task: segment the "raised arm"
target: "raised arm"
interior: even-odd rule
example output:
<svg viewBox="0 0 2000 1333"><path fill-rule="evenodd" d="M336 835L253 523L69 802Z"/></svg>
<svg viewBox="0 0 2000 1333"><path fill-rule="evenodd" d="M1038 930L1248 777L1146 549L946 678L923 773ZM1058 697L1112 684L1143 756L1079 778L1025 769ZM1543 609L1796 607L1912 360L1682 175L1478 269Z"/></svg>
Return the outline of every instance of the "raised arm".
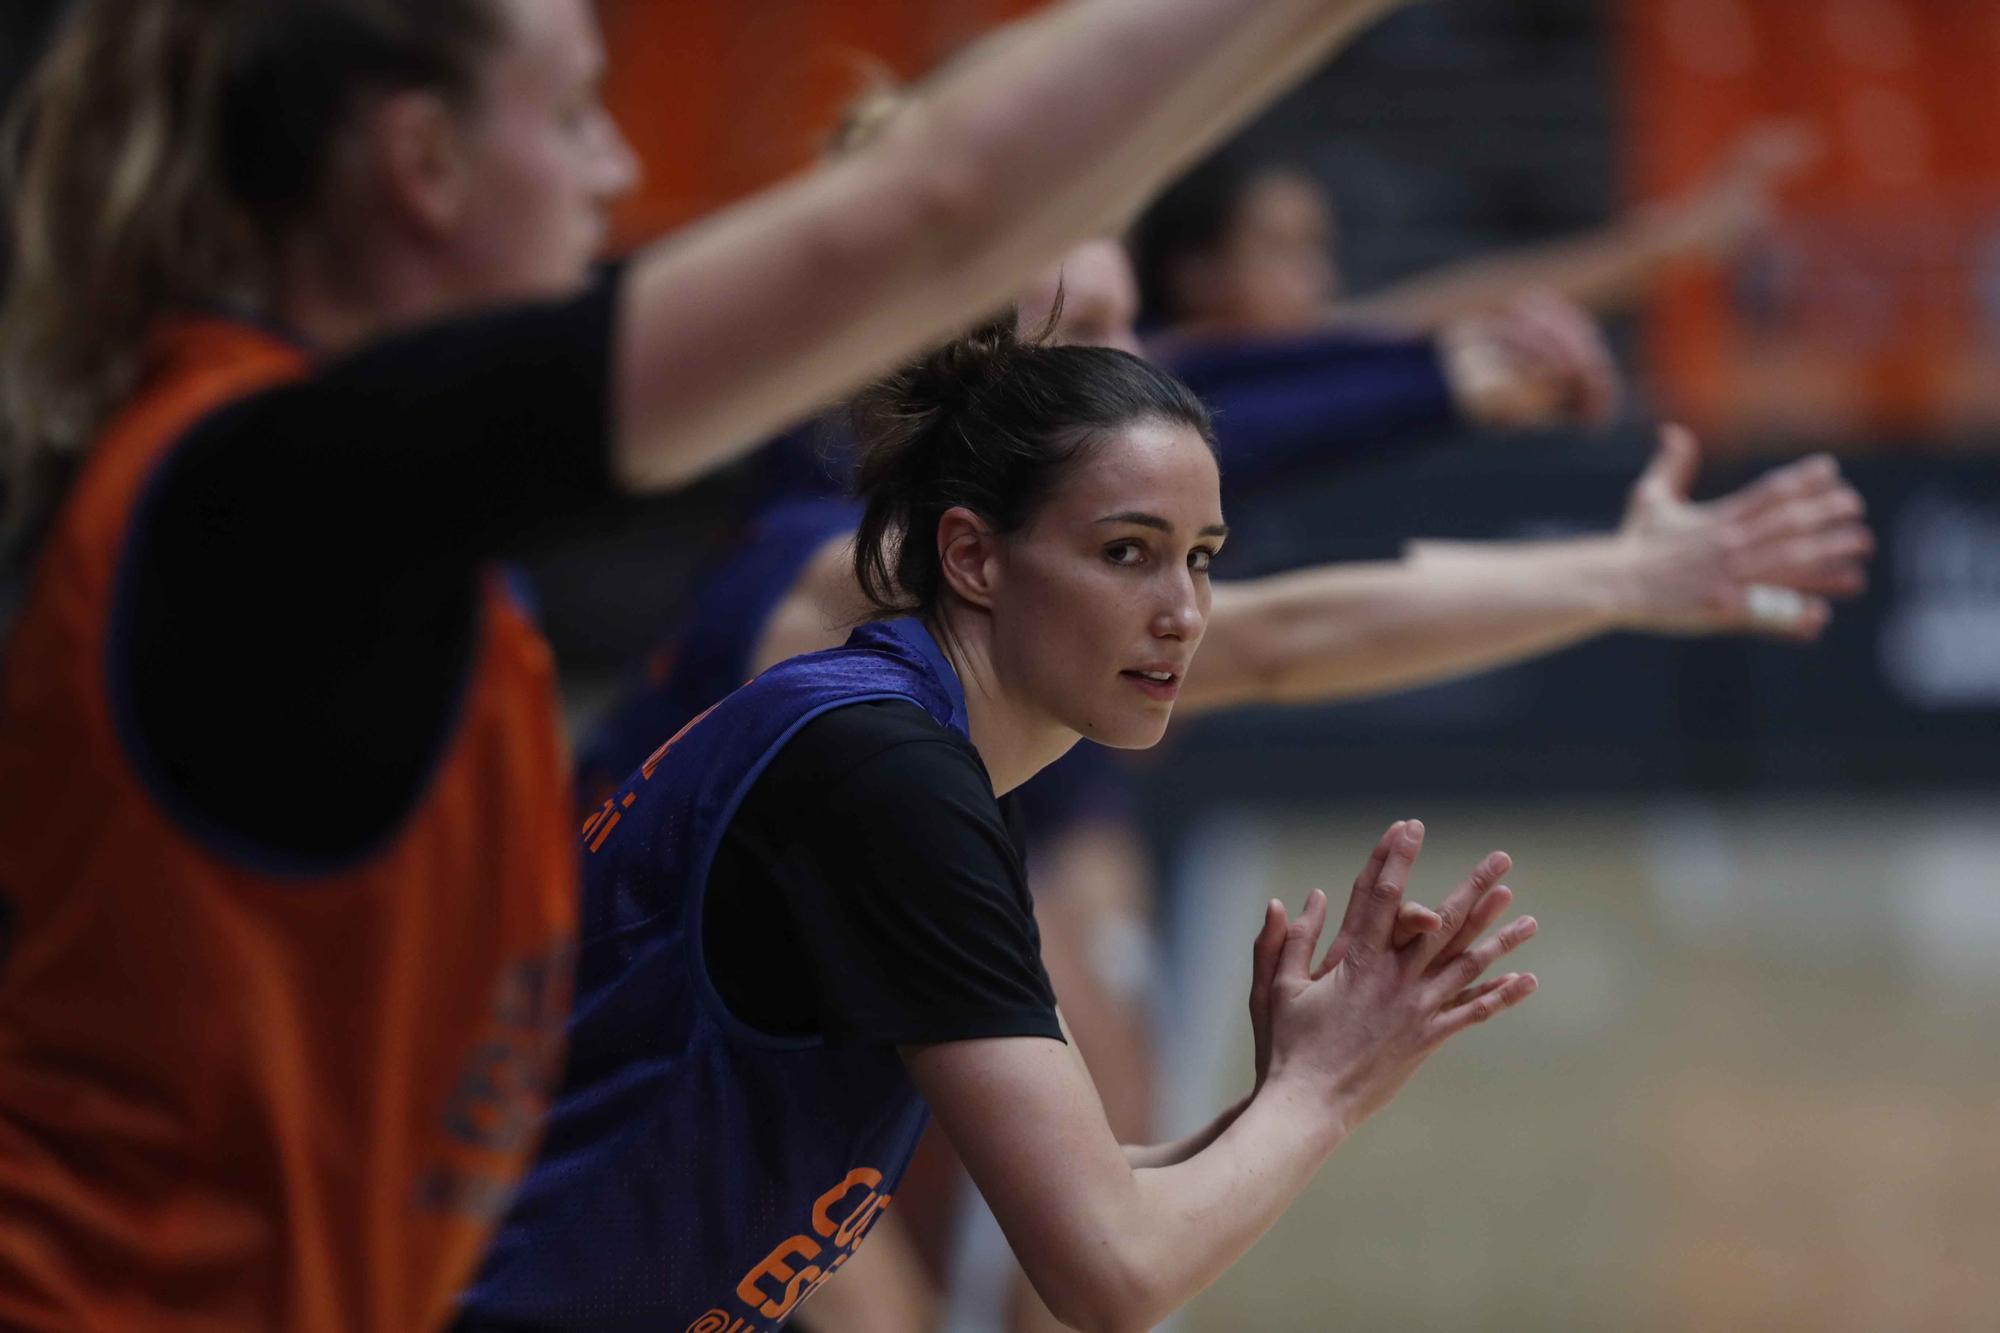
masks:
<svg viewBox="0 0 2000 1333"><path fill-rule="evenodd" d="M1488 311L1533 290L1549 291L1601 314L1632 302L1670 266L1690 261L1726 258L1768 224L1778 189L1818 157L1818 139L1800 125L1782 123L1763 126L1747 135L1716 174L1689 193L1647 205L1605 227L1543 245L1446 266L1372 295L1341 303L1334 311L1335 323L1417 332L1437 330L1456 318Z"/></svg>
<svg viewBox="0 0 2000 1333"><path fill-rule="evenodd" d="M682 482L805 415L1002 302L1026 277L1078 240L1115 229L1169 176L1320 63L1351 33L1401 0L1073 0L998 33L932 81L875 143L639 254L625 277L616 375L617 473L634 490Z"/></svg>
<svg viewBox="0 0 2000 1333"><path fill-rule="evenodd" d="M1252 703L1320 701L1405 689L1522 660L1617 629L1666 634L1753 633L1808 640L1822 632L1830 613L1826 598L1860 592L1874 539L1862 520L1863 503L1827 457L1790 464L1720 500L1694 504L1687 497L1699 466L1698 446L1688 432L1669 426L1656 459L1634 488L1624 524L1615 534L1549 542L1417 544L1404 561L1338 565L1216 585L1208 628L1178 706L1184 712Z"/></svg>
<svg viewBox="0 0 2000 1333"><path fill-rule="evenodd" d="M1148 1329L1212 1281L1282 1214L1330 1153L1388 1100L1444 1039L1526 998L1535 979L1511 974L1478 987L1479 976L1535 931L1526 917L1478 945L1454 947L1490 886L1490 859L1440 909L1447 927L1395 944L1404 884L1422 841L1420 824L1392 828L1356 883L1339 937L1325 964L1313 963L1327 904L1318 892L1283 935L1270 986L1271 1052L1269 1075L1248 1102L1198 1151L1168 1165L1136 1167L1118 1150L1081 1062L1060 1043L1023 1039L957 1043L906 1050L905 1062L999 1221L1038 1293L1064 1323L1085 1330Z"/></svg>

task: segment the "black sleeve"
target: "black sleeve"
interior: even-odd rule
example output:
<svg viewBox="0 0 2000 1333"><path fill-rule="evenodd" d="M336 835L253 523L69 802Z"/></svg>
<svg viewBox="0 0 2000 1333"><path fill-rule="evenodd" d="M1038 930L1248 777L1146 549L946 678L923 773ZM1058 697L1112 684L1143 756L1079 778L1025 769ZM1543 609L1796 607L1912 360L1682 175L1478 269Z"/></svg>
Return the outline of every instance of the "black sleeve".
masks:
<svg viewBox="0 0 2000 1333"><path fill-rule="evenodd" d="M609 402L616 282L605 281L577 300L486 314L391 338L313 376L228 405L196 425L168 456L135 521L118 626L114 704L130 717L142 767L169 807L207 833L312 865L343 860L395 830L447 739L477 638L481 566L534 531L611 499ZM276 765L299 754L312 758L273 783Z"/></svg>
<svg viewBox="0 0 2000 1333"><path fill-rule="evenodd" d="M609 277L578 299L473 316L386 339L316 374L231 404L198 424L173 451L150 508L146 539L153 554L170 559L191 547L223 549L237 559L274 558L296 567L317 551L385 573L485 560L519 545L525 534L601 502L612 494L610 390L617 282ZM199 589L172 589L175 596L199 596Z"/></svg>
<svg viewBox="0 0 2000 1333"><path fill-rule="evenodd" d="M704 945L717 990L737 1016L769 1032L818 1034L836 1043L913 1044L1007 1036L1062 1038L1021 859L975 750L909 703L861 704L829 714L804 727L757 783L733 824L709 879Z"/></svg>

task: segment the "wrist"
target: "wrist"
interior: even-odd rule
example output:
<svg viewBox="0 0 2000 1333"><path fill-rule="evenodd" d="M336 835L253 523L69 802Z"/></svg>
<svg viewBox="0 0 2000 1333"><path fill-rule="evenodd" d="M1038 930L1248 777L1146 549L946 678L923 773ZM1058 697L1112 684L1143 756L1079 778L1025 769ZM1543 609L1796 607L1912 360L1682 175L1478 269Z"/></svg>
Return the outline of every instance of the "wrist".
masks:
<svg viewBox="0 0 2000 1333"><path fill-rule="evenodd" d="M1358 1120L1352 1101L1323 1072L1316 1075L1291 1067L1280 1068L1275 1062L1272 1069L1244 1109L1244 1115L1254 1112L1280 1117L1295 1127L1321 1159L1330 1154L1344 1141Z"/></svg>
<svg viewBox="0 0 2000 1333"><path fill-rule="evenodd" d="M1583 539L1579 544L1578 583L1580 594L1602 630L1643 631L1651 626L1651 613L1646 592L1652 581L1649 576L1651 553L1642 538L1623 532Z"/></svg>

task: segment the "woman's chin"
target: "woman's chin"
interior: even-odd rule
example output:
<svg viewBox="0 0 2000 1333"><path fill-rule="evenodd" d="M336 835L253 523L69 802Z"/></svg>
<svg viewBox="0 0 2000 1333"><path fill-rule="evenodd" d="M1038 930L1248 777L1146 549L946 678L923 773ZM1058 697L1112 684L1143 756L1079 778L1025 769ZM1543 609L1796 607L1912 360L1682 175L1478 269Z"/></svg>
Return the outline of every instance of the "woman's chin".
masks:
<svg viewBox="0 0 2000 1333"><path fill-rule="evenodd" d="M1143 718L1120 719L1115 723L1084 734L1089 739L1108 748L1124 750L1142 750L1152 748L1160 743L1166 732L1170 714L1165 709L1154 715Z"/></svg>

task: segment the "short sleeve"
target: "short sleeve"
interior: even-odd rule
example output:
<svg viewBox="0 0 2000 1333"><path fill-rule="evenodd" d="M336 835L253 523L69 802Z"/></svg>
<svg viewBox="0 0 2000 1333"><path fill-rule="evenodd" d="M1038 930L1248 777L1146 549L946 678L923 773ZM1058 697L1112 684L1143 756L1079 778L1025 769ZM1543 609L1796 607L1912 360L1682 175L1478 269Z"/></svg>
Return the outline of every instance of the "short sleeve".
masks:
<svg viewBox="0 0 2000 1333"><path fill-rule="evenodd" d="M1003 1036L1063 1038L1018 848L974 750L907 703L841 709L805 727L761 780L732 829L737 865L760 867L726 887L734 902L719 905L712 875L708 920L738 938L706 941L711 958L733 959L733 976L717 983L725 997L755 993L755 968L746 974L741 943L751 935L776 944L764 964L801 969L797 987L816 1033L842 1044L920 1044Z"/></svg>

